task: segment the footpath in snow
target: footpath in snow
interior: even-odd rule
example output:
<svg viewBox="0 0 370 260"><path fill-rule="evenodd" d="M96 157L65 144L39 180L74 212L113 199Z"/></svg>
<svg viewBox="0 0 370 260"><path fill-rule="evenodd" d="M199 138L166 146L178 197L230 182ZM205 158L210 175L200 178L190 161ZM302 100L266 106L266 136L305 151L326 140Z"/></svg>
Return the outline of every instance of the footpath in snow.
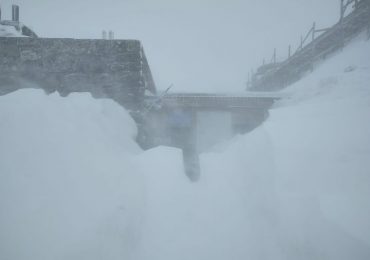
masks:
<svg viewBox="0 0 370 260"><path fill-rule="evenodd" d="M142 152L133 141L136 131L133 121L121 107L109 100L95 100L86 94L74 94L65 99L54 94L47 96L40 90L22 90L0 97L0 259L9 260L69 259L206 260L255 259L270 260L333 259L337 260L370 259L370 95L370 42L361 38L330 59L318 65L314 72L284 91L291 97L281 101L271 110L269 119L252 133L234 138L222 152L207 153L201 156L202 177L198 183L191 184L183 172L181 153L178 149L162 147Z"/></svg>

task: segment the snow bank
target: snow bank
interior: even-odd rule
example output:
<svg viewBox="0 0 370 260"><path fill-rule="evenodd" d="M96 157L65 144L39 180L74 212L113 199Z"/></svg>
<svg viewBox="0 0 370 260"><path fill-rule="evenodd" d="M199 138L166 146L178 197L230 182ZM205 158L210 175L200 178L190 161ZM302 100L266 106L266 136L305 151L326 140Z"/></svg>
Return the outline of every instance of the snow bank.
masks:
<svg viewBox="0 0 370 260"><path fill-rule="evenodd" d="M370 203L370 133L370 41L358 40L341 53L319 66L318 70L285 91L292 94L292 99L281 103L279 108L272 111L271 119L263 126L273 143L271 147L275 152L274 157L276 184L280 192L282 224L298 230L302 229L301 234L296 231L288 233L296 242L288 245L310 244L317 256L328 259L370 259Z"/></svg>
<svg viewBox="0 0 370 260"><path fill-rule="evenodd" d="M5 260L28 259L128 259L133 252L139 229L142 191L140 177L132 166L131 158L140 151L133 139L137 131L134 122L124 110L112 101L106 100L94 100L89 94L74 94L65 99L54 94L47 97L41 90L21 90L0 98L0 258Z"/></svg>
<svg viewBox="0 0 370 260"><path fill-rule="evenodd" d="M15 29L16 28L12 26L8 26L2 25L0 23L0 37L26 37L21 34L23 33L21 33Z"/></svg>

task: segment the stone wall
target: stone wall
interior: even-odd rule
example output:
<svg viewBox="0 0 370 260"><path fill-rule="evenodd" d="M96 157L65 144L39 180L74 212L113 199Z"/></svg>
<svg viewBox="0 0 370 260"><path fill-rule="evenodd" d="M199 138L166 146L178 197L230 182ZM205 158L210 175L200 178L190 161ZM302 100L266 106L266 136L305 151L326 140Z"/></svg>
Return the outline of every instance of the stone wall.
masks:
<svg viewBox="0 0 370 260"><path fill-rule="evenodd" d="M49 92L58 91L63 97L72 92L89 92L95 97L100 98L104 97L113 99L127 108L132 109L138 107L146 90L155 93L155 86L147 60L140 42L136 40L86 40L64 39L0 37L0 95L24 87L24 81L31 82Z"/></svg>

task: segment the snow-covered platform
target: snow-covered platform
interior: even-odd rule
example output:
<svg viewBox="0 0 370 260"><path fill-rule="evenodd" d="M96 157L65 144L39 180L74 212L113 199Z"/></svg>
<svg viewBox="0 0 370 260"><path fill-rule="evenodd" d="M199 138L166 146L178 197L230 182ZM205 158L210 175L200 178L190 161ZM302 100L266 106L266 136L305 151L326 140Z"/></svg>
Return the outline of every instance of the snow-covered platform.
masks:
<svg viewBox="0 0 370 260"><path fill-rule="evenodd" d="M248 93L173 93L156 96L145 97L148 108L144 114L142 127L139 128L139 142L143 147L148 148L164 145L182 148L185 171L191 180L195 181L200 177L199 155L218 143L223 142L238 134L244 134L251 131L264 122L268 116L269 110L276 100L283 98L283 95L274 92L266 93L252 92Z"/></svg>
<svg viewBox="0 0 370 260"><path fill-rule="evenodd" d="M271 106L274 101L279 99L283 97L283 95L277 93L271 92L270 93L264 92L244 92L242 93L178 93L168 94L163 97L163 102L165 106L170 107L182 107L202 109L220 110L231 109L266 108Z"/></svg>
<svg viewBox="0 0 370 260"><path fill-rule="evenodd" d="M150 96L145 98L149 108L144 114L145 130L149 132L147 134L154 142L149 145L165 145L181 147L185 145L183 140L191 138L177 137L178 133L182 131L188 135L196 135L196 139L200 139L199 134L197 131L205 126L213 125L217 128L224 127L228 128L226 135L231 136L235 134L242 134L250 131L262 123L268 115L268 111L276 101L284 97L284 95L274 92L267 93L252 92L242 93L170 93L160 96ZM208 146L213 144L225 138L226 136L219 136L212 141ZM207 147L198 147L201 152Z"/></svg>

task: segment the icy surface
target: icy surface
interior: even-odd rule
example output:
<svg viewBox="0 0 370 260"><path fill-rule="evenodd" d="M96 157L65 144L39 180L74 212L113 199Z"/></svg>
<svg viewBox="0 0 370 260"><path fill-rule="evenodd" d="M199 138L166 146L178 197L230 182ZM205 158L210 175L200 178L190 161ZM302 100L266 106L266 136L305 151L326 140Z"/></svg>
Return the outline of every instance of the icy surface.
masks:
<svg viewBox="0 0 370 260"><path fill-rule="evenodd" d="M370 259L370 87L370 41L359 40L334 57L319 65L316 71L282 93L292 97L281 100L272 110L270 118L260 127L248 135L235 137L222 152L201 155L202 178L198 183L191 184L183 172L180 150L162 147L142 153L134 143L135 128L132 121L120 107L112 102L95 100L82 94L61 98L55 95L47 96L36 90L22 90L0 98L0 259L69 259L208 260L253 259L270 260L333 259L337 260L358 259Z"/></svg>

